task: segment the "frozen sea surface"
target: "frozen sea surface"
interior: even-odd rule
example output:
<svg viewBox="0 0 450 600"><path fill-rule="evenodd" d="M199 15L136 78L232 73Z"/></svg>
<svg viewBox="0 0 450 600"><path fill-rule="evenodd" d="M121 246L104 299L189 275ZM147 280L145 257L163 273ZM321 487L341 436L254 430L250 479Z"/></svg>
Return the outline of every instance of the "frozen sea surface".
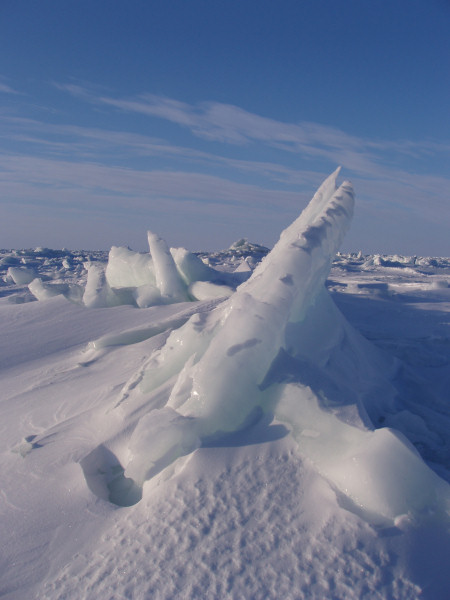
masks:
<svg viewBox="0 0 450 600"><path fill-rule="evenodd" d="M0 252L0 410L1 518L0 597L11 600L81 598L145 599L200 598L352 598L447 599L450 595L448 560L450 553L449 518L445 503L450 473L450 258L336 254L325 284L330 297L315 294L306 311L304 297L270 295L271 306L291 306L288 324L263 314L276 334L284 333L280 351L272 359L251 319L239 316L251 307L247 296L236 305L235 287L258 297L250 278L268 249L241 240L226 251L200 255L204 268L184 250L170 252L158 242L163 267L176 279L175 264L181 277L161 294L152 273L149 256L116 249L112 261L108 253L43 249ZM224 394L246 382L248 391L261 364L251 362L257 355L272 365L243 405L240 419L235 408L224 431L217 431L217 409L208 405L207 422L192 423L206 413L190 399L195 382ZM229 380L202 375L217 359L224 369L243 368ZM295 273L282 272L279 294L295 289ZM206 299L194 299L189 291L193 280L206 283ZM179 301L160 301L176 288ZM319 252L312 264L314 274L325 255ZM230 329L230 315L239 325Z"/></svg>

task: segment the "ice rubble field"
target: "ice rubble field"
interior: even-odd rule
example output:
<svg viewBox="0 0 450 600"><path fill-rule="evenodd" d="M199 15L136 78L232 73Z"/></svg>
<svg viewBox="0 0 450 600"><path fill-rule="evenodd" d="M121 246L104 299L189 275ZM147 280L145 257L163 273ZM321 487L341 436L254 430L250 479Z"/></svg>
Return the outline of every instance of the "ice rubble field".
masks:
<svg viewBox="0 0 450 600"><path fill-rule="evenodd" d="M7 599L144 599L201 598L272 599L450 598L450 513L450 259L336 254L353 215L353 189L348 182L336 187L337 171L326 180L298 219L284 231L272 252L242 240L223 253L194 255L183 249L168 249L164 240L149 232L147 255L113 247L109 253L41 249L0 252L1 483L1 534L0 597Z"/></svg>

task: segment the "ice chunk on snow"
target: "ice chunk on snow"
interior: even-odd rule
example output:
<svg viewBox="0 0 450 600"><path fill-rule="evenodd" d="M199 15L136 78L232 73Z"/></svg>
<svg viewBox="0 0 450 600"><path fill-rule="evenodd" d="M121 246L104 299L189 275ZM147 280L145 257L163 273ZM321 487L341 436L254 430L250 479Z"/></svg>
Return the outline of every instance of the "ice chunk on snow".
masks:
<svg viewBox="0 0 450 600"><path fill-rule="evenodd" d="M334 254L337 250L351 218L353 209L353 193L350 183L345 183L335 192L337 171L326 180L312 200L311 206L282 235L279 242L253 274L223 306L216 310L214 335L201 337L190 322L177 334L178 338L176 345L172 335L142 380L143 389L155 388L162 381L160 369L165 374L164 378L182 368L185 361L197 353L189 372L183 370L175 387L184 393L184 399L179 392L169 400L169 406L176 407L181 415L198 420L196 426L200 436L206 438L224 431L232 431L245 424L262 402L260 386L273 360L284 343L285 329L289 320L306 313L308 307L322 288ZM164 248L156 239L156 250L162 254L161 262L165 264L168 255ZM155 239L150 235L151 249L155 264L155 273L159 269L154 251ZM207 344L200 357L194 348L203 346ZM179 426L186 427L194 421L186 420ZM175 358L168 365L165 355ZM167 278L156 276L165 284Z"/></svg>
<svg viewBox="0 0 450 600"><path fill-rule="evenodd" d="M33 281L36 277L36 273L33 268L25 267L9 267L7 273L8 276L13 280L16 285L27 285Z"/></svg>
<svg viewBox="0 0 450 600"><path fill-rule="evenodd" d="M143 254L135 252L127 248L113 246L109 253L108 263L106 269L106 280L111 288L138 287L150 284L156 287L156 282L153 267L153 262L150 254Z"/></svg>
<svg viewBox="0 0 450 600"><path fill-rule="evenodd" d="M200 442L195 430L195 423L187 423L187 419L181 416L175 411L169 408L165 408L151 411L140 420L132 436L129 446L132 457L125 470L125 476L130 478L140 485L146 480L179 457L191 452L200 446Z"/></svg>
<svg viewBox="0 0 450 600"><path fill-rule="evenodd" d="M83 287L77 284L73 284L43 283L40 278L35 278L28 286L30 292L34 295L37 300L42 301L47 300L56 296L62 295L69 300L77 304L82 304Z"/></svg>
<svg viewBox="0 0 450 600"><path fill-rule="evenodd" d="M177 267L185 283L188 285L193 282L198 281L209 281L214 280L216 276L216 272L205 264L199 257L183 248L171 248L170 251Z"/></svg>
<svg viewBox="0 0 450 600"><path fill-rule="evenodd" d="M245 259L243 259L239 265L235 270L234 272L236 273L240 273L245 272L245 273L249 272L253 271L252 270L247 260Z"/></svg>
<svg viewBox="0 0 450 600"><path fill-rule="evenodd" d="M191 296L198 300L204 300L218 298L225 298L230 296L235 292L232 288L228 286L215 284L211 282L201 281L196 281L190 285L188 289Z"/></svg>
<svg viewBox="0 0 450 600"><path fill-rule="evenodd" d="M140 308L145 308L157 305L162 303L161 293L157 287L151 284L147 284L134 288L132 294L137 306Z"/></svg>
<svg viewBox="0 0 450 600"><path fill-rule="evenodd" d="M255 270L251 278L238 289L223 308L224 317L222 327L218 330L201 360L193 367L191 392L179 410L184 416L201 417L204 421L203 435L208 436L220 431L231 431L241 426L259 404L259 387L279 350L284 344L285 329L289 320L302 318L313 300L322 288L334 254L337 250L351 218L353 209L353 195L351 185L345 182L335 193L336 172L326 180L312 200L312 204L317 210L306 209L295 223L285 231L272 251Z"/></svg>
<svg viewBox="0 0 450 600"><path fill-rule="evenodd" d="M56 296L63 294L59 286L53 286L45 285L40 278L36 278L27 286L36 299L40 301L46 300Z"/></svg>
<svg viewBox="0 0 450 600"><path fill-rule="evenodd" d="M169 302L179 302L188 300L187 289L179 274L173 258L165 241L155 234L149 231L148 234L148 239L150 251L153 260L156 284L160 291L164 301Z"/></svg>
<svg viewBox="0 0 450 600"><path fill-rule="evenodd" d="M450 510L450 488L423 461L414 448L403 436L390 429L384 428L373 431L363 430L344 423L333 414L320 408L317 398L310 388L300 385L289 385L284 388L276 410L277 419L288 423L304 457L310 459L318 471L367 514L389 520L410 512L420 513L429 509Z"/></svg>
<svg viewBox="0 0 450 600"><path fill-rule="evenodd" d="M88 272L88 277L83 297L83 301L86 307L95 308L114 306L121 303L110 287L106 279L104 266L97 263L86 263L86 267Z"/></svg>

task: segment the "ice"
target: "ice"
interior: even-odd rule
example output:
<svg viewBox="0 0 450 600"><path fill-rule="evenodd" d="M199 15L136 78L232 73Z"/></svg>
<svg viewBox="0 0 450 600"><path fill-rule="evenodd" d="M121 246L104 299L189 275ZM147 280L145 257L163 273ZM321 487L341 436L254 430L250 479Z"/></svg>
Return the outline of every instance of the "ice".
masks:
<svg viewBox="0 0 450 600"><path fill-rule="evenodd" d="M7 273L8 276L11 277L15 284L20 285L27 285L33 281L36 277L36 273L33 268L21 267L9 267Z"/></svg>
<svg viewBox="0 0 450 600"><path fill-rule="evenodd" d="M42 301L59 294L76 303L83 303L87 308L111 307L121 305L130 305L140 308L190 301L199 301L229 297L240 283L250 277L251 269L247 262L245 271L233 273L229 270L217 270L207 265L196 255L183 248L168 249L166 242L156 235L149 232L150 253L135 252L125 247L112 247L105 262L105 253L76 253L69 257L66 250L60 252L41 248L2 257L0 263L1 280L7 284L26 285L39 278L42 284L35 283L33 297ZM17 295L9 297L11 302L31 301L31 297ZM239 252L252 252L253 246L246 244Z"/></svg>
<svg viewBox="0 0 450 600"><path fill-rule="evenodd" d="M195 429L203 440L241 428L259 412L264 401L260 387L279 350L285 345L286 328L290 320L303 320L311 304L322 289L332 261L347 228L353 212L353 192L350 184L346 182L336 191L337 170L321 186L304 213L280 236L280 241L256 269L251 277L226 303L216 310L216 327L207 347L200 356L195 347L204 345L193 340L201 338L192 323L188 323L178 334L176 342L170 337L151 370L145 374L142 384L147 390L153 377L159 384L182 367L180 359L192 361L192 367L182 370L168 405L176 407L179 413L196 421ZM139 445L135 438L138 434L134 432L131 443L135 448ZM184 427L192 426L192 421L182 421ZM171 358L168 368L166 354ZM158 365L164 374L158 373ZM166 429L170 431L169 422Z"/></svg>
<svg viewBox="0 0 450 600"><path fill-rule="evenodd" d="M182 280L168 247L165 241L157 235L149 231L148 234L148 239L150 251L153 260L156 283L164 302L178 302L188 300L187 288L185 284Z"/></svg>
<svg viewBox="0 0 450 600"><path fill-rule="evenodd" d="M213 269L204 264L202 260L192 253L183 248L171 248L170 251L174 260L178 270L183 278L184 282L188 285L197 281L211 281L215 279L216 273Z"/></svg>
<svg viewBox="0 0 450 600"><path fill-rule="evenodd" d="M129 446L132 457L125 471L125 475L134 480L137 484L141 484L146 480L179 457L191 452L200 446L200 441L195 432L195 427L171 408L167 407L159 410L154 410L139 421Z"/></svg>
<svg viewBox="0 0 450 600"><path fill-rule="evenodd" d="M155 286L151 284L142 285L133 289L132 294L137 306L140 308L145 308L157 305L162 303L162 299L160 290Z"/></svg>
<svg viewBox="0 0 450 600"><path fill-rule="evenodd" d="M148 232L150 254L138 253L124 247L111 247L105 273L107 283L111 290L107 300L95 300L98 305L114 305L114 303L134 304L141 309L156 305L194 300L201 300L230 297L236 286L243 279L228 273L221 273L206 265L194 254L183 248L173 248L169 250L165 241L155 234Z"/></svg>
<svg viewBox="0 0 450 600"><path fill-rule="evenodd" d="M54 285L52 286L44 284L40 278L35 278L28 286L31 293L35 296L37 300L43 301L54 297L63 294L63 290L67 290L67 286L61 287L62 286Z"/></svg>
<svg viewBox="0 0 450 600"><path fill-rule="evenodd" d="M88 273L87 281L83 297L83 301L86 307L91 308L100 308L117 305L121 303L116 295L109 285L105 273L103 265L96 263L88 263L85 265Z"/></svg>
<svg viewBox="0 0 450 600"><path fill-rule="evenodd" d="M230 297L234 292L233 288L229 286L215 284L211 282L203 281L196 281L188 286L189 293L192 297L198 300L203 300L217 298L223 298Z"/></svg>
<svg viewBox="0 0 450 600"><path fill-rule="evenodd" d="M137 287L151 285L156 286L156 282L153 267L153 262L150 254L143 254L135 252L127 248L113 246L109 253L108 262L105 273L107 282L111 288Z"/></svg>
<svg viewBox="0 0 450 600"><path fill-rule="evenodd" d="M343 422L331 412L324 411L320 408L318 399L311 389L304 386L287 384L284 389L275 413L279 419L290 425L303 457L310 459L319 472L331 482L359 508L365 516L380 523L383 519L392 521L401 515L410 514L420 515L433 510L443 513L450 511L450 499L449 486L427 466L410 443L394 430L384 428L373 431L360 429Z"/></svg>
<svg viewBox="0 0 450 600"><path fill-rule="evenodd" d="M237 273L247 273L251 274L252 270L247 260L245 259L243 259L239 265L235 270L234 272Z"/></svg>
<svg viewBox="0 0 450 600"><path fill-rule="evenodd" d="M166 466L171 458L188 453L197 438L204 444L245 427L270 409L277 418L288 423L303 455L364 514L375 515L378 520L392 520L405 513L430 510L447 511L450 507L449 488L427 466L408 443L388 429L373 430L373 424L382 420L383 414L396 409L396 391L389 380L389 368L371 347L349 327L323 287L334 256L350 223L353 211L353 192L351 184L346 181L336 190L337 170L324 182L300 217L282 233L280 240L243 285L202 324L192 320L171 335L145 372L140 386L148 393L178 373L165 409L151 411L137 424L129 443L131 458L124 472L140 484ZM152 442L156 431L160 432L157 444Z"/></svg>
<svg viewBox="0 0 450 600"><path fill-rule="evenodd" d="M144 393L149 393L171 377L178 376L179 383L188 373L187 364L199 359L207 349L213 335L220 325L221 311L216 310L207 315L201 314L194 314L183 327L174 330L169 336L164 346L153 355L142 377L141 388Z"/></svg>
<svg viewBox="0 0 450 600"><path fill-rule="evenodd" d="M242 240L223 251L201 255L212 270L201 273L196 256L179 249L170 251L191 303L163 302L157 283L142 283L132 265L154 264L151 256L121 249L114 285L103 277L108 253L49 249L0 251L0 369L2 381L0 455L2 478L0 537L7 541L0 558L0 587L6 599L102 597L164 598L185 597L365 599L374 598L445 600L450 597L449 557L449 466L450 259L378 255L375 261L360 253L338 254L324 287L323 282L333 250L326 240L340 239L344 220L329 213L335 191L330 180L292 239L255 271L254 277L227 299L192 301L194 288L207 290L208 298L220 283L232 289L241 281L235 267L247 278L267 250ZM33 302L31 293L7 275L9 267L33 269L37 277L29 285L45 302ZM88 272L84 263L99 265L90 279L94 310L85 307L82 298ZM193 271L180 269L185 257Z"/></svg>
<svg viewBox="0 0 450 600"><path fill-rule="evenodd" d="M285 330L290 318L299 318L298 313L306 310L323 284L331 262L352 213L353 199L350 184L345 184L335 193L336 171L321 187L309 207L296 222L297 228L292 226L282 234L279 242L254 272L250 280L241 286L222 309L222 323L201 360L191 369L192 388L185 402L178 410L186 416L195 416L203 419L204 436L210 436L220 431L232 431L242 426L259 405L259 388L279 350L285 344ZM320 206L326 206L325 201L329 202L328 207L320 212Z"/></svg>

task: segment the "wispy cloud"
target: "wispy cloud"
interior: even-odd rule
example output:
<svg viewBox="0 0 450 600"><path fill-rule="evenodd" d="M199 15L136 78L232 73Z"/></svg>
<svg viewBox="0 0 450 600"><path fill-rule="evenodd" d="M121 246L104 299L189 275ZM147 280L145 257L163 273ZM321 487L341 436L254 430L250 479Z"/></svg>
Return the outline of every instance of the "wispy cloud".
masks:
<svg viewBox="0 0 450 600"><path fill-rule="evenodd" d="M34 151L51 157L64 159L69 157L73 161L95 160L105 162L116 153L118 160L157 157L188 164L196 165L198 169L224 167L235 172L254 174L266 180L278 184L282 183L294 186L315 185L319 180L322 174L311 170L289 168L279 163L264 161L255 161L232 158L215 153L203 151L194 148L172 144L163 139L129 132L43 122L33 119L7 115L0 118L0 137L22 144L27 153Z"/></svg>
<svg viewBox="0 0 450 600"><path fill-rule="evenodd" d="M54 198L60 203L67 202L66 190L84 190L96 204L103 204L106 197L109 203L114 196L121 204L125 198L129 203L152 202L170 199L183 201L194 200L204 207L210 204L224 203L229 207L273 210L298 204L300 196L295 192L269 190L259 186L234 182L227 179L200 173L177 171L144 171L100 165L93 163L56 160L31 156L12 156L0 155L0 181L6 197L14 191L15 201L29 197Z"/></svg>
<svg viewBox="0 0 450 600"><path fill-rule="evenodd" d="M17 95L21 93L17 91L8 85L0 81L0 93L11 94Z"/></svg>
<svg viewBox="0 0 450 600"><path fill-rule="evenodd" d="M296 194L282 188L295 186L300 191L317 184L326 171L320 172L290 168L280 163L236 159L169 143L162 139L135 133L41 122L33 119L7 116L3 118L3 135L9 139L23 144L27 152L21 156L5 156L2 160L3 169L19 179L44 183L44 179L57 187L80 186L80 181L98 190L103 186L113 194L135 194L140 189L152 196L209 199L215 201L239 199L244 203L251 198L264 203L270 196L272 203L276 194L279 203L289 199L288 205L295 205ZM355 182L365 198L389 197L390 201L430 215L434 221L433 207L441 209L448 200L449 180L443 176L414 174L380 163L374 163L356 149L357 141L350 141L346 149L342 145L338 150L310 147L310 156L325 156L330 164L351 164ZM123 166L128 159L131 165L136 157L165 157L174 163L165 172L154 169L151 162L141 168ZM261 180L258 186L233 182L233 172L253 174ZM322 127L310 125L310 130L322 141L328 139ZM212 176L211 171L216 167L229 169L221 176ZM338 145L338 133L333 129L329 135L334 144ZM267 191L263 181L272 182L272 191ZM266 139L272 139L277 136L266 133ZM111 167L111 156L117 164ZM428 199L424 207L424 195ZM32 156L37 151L40 156Z"/></svg>
<svg viewBox="0 0 450 600"><path fill-rule="evenodd" d="M121 111L133 112L169 121L188 129L197 137L226 144L247 145L254 143L322 162L323 170L317 174L312 170L299 170L288 167L282 162L262 162L230 158L219 153L216 143L214 153L195 148L175 145L165 140L134 133L63 125L44 125L27 121L25 128L40 130L49 144L49 134L59 138L54 140L55 152L68 150L73 158L78 153L79 159L92 160L116 152L124 155L165 157L186 163L196 164L198 170L220 166L242 173L251 173L274 185L289 186L316 183L330 167L341 164L367 193L367 198L376 198L375 189L391 187L390 201L430 215L434 219L431 208L448 201L449 178L431 173L423 174L397 166L405 156L419 162L432 156L445 157L450 153L450 144L434 142L429 140L415 141L370 140L347 134L337 128L310 122L288 123L254 114L232 105L210 102L205 102L195 105L152 94L142 94L133 98L116 99L81 84L53 84L60 90L96 104L113 107ZM72 137L70 145L61 142L60 136ZM186 173L178 164L172 169ZM427 199L428 211L424 206L424 195ZM233 178L231 171L226 176Z"/></svg>
<svg viewBox="0 0 450 600"><path fill-rule="evenodd" d="M251 113L237 106L211 102L205 102L195 106L175 100L151 94L143 94L134 99L118 99L102 96L91 96L92 100L126 111L139 113L168 120L191 130L193 134L211 140L237 144L243 144L256 141L273 144L290 151L299 151L320 146L351 148L357 150L363 150L362 141L337 129L311 123L285 123Z"/></svg>
<svg viewBox="0 0 450 600"><path fill-rule="evenodd" d="M288 123L251 113L237 106L214 102L203 102L195 105L153 94L141 94L132 98L115 98L110 95L99 94L81 86L59 85L60 89L101 105L113 107L121 111L137 113L169 121L187 129L200 139L243 146L254 143L298 155L303 158L325 161L333 165L339 164L356 176L375 180L382 179L395 180L404 179L414 173L414 169L404 170L394 167L396 162L400 164L412 159L418 163L433 156L447 157L450 152L450 143L443 143L430 140L375 140L358 137L331 126L308 122ZM287 180L280 170L281 179Z"/></svg>
<svg viewBox="0 0 450 600"><path fill-rule="evenodd" d="M297 214L322 178L339 164L343 165L345 175L353 179L358 194L360 214L366 215L366 229L371 230L370 215L407 214L411 218L450 226L448 211L450 179L437 170L413 169L412 165L436 158L442 162L449 153L450 145L430 140L419 141L367 140L326 125L306 122L290 123L257 115L235 106L211 102L191 104L151 94L122 99L77 83L54 84L55 89L72 95L89 107L111 109L111 128L89 127L64 123L60 116L43 121L8 111L1 115L0 138L4 149L0 157L0 181L4 205L23 207L40 204L67 211L95 211L99 214L123 213L125 205L136 214L179 215L184 215L186 222L200 221L206 214L224 220L231 214L244 216L248 223L255 219L270 229L274 218L284 226ZM176 137L164 137L164 128L158 127L159 137L129 131L120 114L130 112L174 123L194 134L191 140L184 135L185 146L173 142ZM250 160L253 153L271 160Z"/></svg>

